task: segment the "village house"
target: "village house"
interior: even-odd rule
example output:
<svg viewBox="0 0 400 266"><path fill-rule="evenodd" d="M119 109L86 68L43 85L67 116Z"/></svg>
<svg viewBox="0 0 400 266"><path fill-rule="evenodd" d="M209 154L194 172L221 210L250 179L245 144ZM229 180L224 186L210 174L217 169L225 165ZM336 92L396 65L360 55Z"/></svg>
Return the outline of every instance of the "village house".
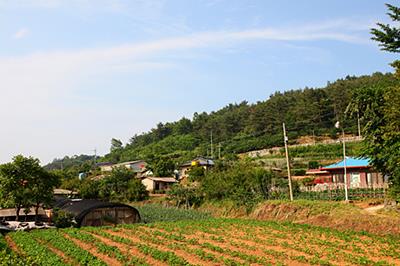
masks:
<svg viewBox="0 0 400 266"><path fill-rule="evenodd" d="M207 170L214 166L214 161L211 159L203 157L198 157L190 161L186 162L180 166L179 171L179 179L183 179L187 177L188 177L188 171L193 167L199 166L205 168L203 169Z"/></svg>
<svg viewBox="0 0 400 266"><path fill-rule="evenodd" d="M349 188L382 188L387 187L387 179L383 175L379 173L370 165L370 161L366 158L362 158L346 157L346 164L345 162L346 170L347 184ZM313 184L329 184L336 185L339 187L344 186L344 161L342 160L338 162L318 169L309 169L306 173L307 176L315 178Z"/></svg>
<svg viewBox="0 0 400 266"><path fill-rule="evenodd" d="M144 178L143 178L141 182L145 186L147 191L152 192L150 193L164 192L170 189L172 185L178 182L175 178L171 177L156 177L148 176Z"/></svg>
<svg viewBox="0 0 400 266"><path fill-rule="evenodd" d="M124 167L140 175L148 170L145 168L147 167L147 163L143 160L137 160L135 161L131 161L119 163L118 164L104 163L99 164L99 165L101 172L110 172L114 169L121 167Z"/></svg>

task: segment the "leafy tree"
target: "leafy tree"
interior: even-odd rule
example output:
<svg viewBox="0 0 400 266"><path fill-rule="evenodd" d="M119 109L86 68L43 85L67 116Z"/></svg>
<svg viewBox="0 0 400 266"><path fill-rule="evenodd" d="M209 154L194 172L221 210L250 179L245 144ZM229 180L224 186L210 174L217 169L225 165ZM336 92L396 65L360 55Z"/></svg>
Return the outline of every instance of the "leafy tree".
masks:
<svg viewBox="0 0 400 266"><path fill-rule="evenodd" d="M238 161L228 165L214 169L206 173L200 183L200 188L205 200L222 200L227 199L231 200L240 206L246 206L249 211L255 204L264 199L269 199L273 179L277 178L276 174L272 172L259 167L250 161Z"/></svg>
<svg viewBox="0 0 400 266"><path fill-rule="evenodd" d="M138 201L146 199L148 197L148 193L145 187L140 180L136 178L135 173L123 167L113 169L109 174L100 180L95 180L87 179L82 182L80 188L80 193L83 198L92 199L99 199L111 201Z"/></svg>
<svg viewBox="0 0 400 266"><path fill-rule="evenodd" d="M118 140L119 139L112 138L111 142L111 146L110 151L112 152L118 150L120 150L123 146L123 145L122 141Z"/></svg>
<svg viewBox="0 0 400 266"><path fill-rule="evenodd" d="M194 166L192 167L191 167L187 174L188 174L190 181L202 181L205 175L206 171L205 171L204 167L200 166Z"/></svg>
<svg viewBox="0 0 400 266"><path fill-rule="evenodd" d="M140 201L145 200L149 198L149 193L146 189L146 188L142 183L140 179L131 179L128 183L127 185L126 198L129 201Z"/></svg>
<svg viewBox="0 0 400 266"><path fill-rule="evenodd" d="M115 168L103 179L99 181L100 185L99 194L100 198L111 200L124 200L126 197L127 184L131 179L135 178L135 174L131 171L123 167L118 167L120 168Z"/></svg>
<svg viewBox="0 0 400 266"><path fill-rule="evenodd" d="M100 185L100 181L96 181L88 179L86 179L82 181L79 188L79 193L82 198L89 199L97 199L101 196L99 196Z"/></svg>
<svg viewBox="0 0 400 266"><path fill-rule="evenodd" d="M175 168L175 164L174 163L171 159L159 158L156 161L155 159L152 167L153 173L155 176L164 177L168 177L173 175L173 172Z"/></svg>
<svg viewBox="0 0 400 266"><path fill-rule="evenodd" d="M54 174L45 171L41 168L37 175L35 177L31 184L32 198L32 202L35 209L35 219L37 222L38 216L38 210L41 205L46 206L50 206L53 200L53 194L54 188L60 185L60 180L58 176Z"/></svg>
<svg viewBox="0 0 400 266"><path fill-rule="evenodd" d="M376 24L380 27L371 29L371 34L373 35L372 39L380 43L381 49L390 52L396 53L400 52L400 29L397 24L397 27L388 24L378 23ZM386 4L389 10L388 15L396 24L400 22L400 8L390 4Z"/></svg>
<svg viewBox="0 0 400 266"><path fill-rule="evenodd" d="M20 209L24 208L28 210L35 205L36 219L39 206L43 204L49 204L53 195L53 190L56 185L58 185L58 180L57 176L46 172L40 165L39 160L31 157L27 158L19 154L18 156L14 157L12 162L0 166L0 183L1 205L6 207L13 206L16 210L16 219L19 220Z"/></svg>
<svg viewBox="0 0 400 266"><path fill-rule="evenodd" d="M373 35L372 39L379 42L382 50L394 53L400 53L400 29L399 25L400 21L400 8L390 4L386 4L389 10L387 14L392 20L396 26L392 26L388 24L376 23L379 28L375 28L371 29L371 34ZM400 61L396 60L390 64L395 68L397 77L400 78Z"/></svg>
<svg viewBox="0 0 400 266"><path fill-rule="evenodd" d="M373 166L382 173L388 175L390 179L390 190L392 195L395 199L400 200L400 110L400 86L398 81L397 84L387 87L378 84L374 86L364 87L359 89L354 92L353 99L348 108L350 114L358 113L366 122L363 130L363 134L365 139L364 144L363 154L371 159ZM379 29L371 29L373 35L372 39L378 41L383 50L396 53L400 52L400 28L378 23ZM400 22L400 8L387 4L389 10L388 14L394 22ZM395 67L399 65L399 60L393 64ZM399 79L399 69L397 68L397 75Z"/></svg>
<svg viewBox="0 0 400 266"><path fill-rule="evenodd" d="M189 208L193 207L198 206L202 203L204 197L199 187L192 183L186 185L180 184L176 184L172 186L172 187L167 193L170 200L174 201L177 207L182 207Z"/></svg>
<svg viewBox="0 0 400 266"><path fill-rule="evenodd" d="M192 122L188 119L184 117L182 119L177 122L173 128L175 129L173 130L175 134L182 135L191 133L193 129Z"/></svg>

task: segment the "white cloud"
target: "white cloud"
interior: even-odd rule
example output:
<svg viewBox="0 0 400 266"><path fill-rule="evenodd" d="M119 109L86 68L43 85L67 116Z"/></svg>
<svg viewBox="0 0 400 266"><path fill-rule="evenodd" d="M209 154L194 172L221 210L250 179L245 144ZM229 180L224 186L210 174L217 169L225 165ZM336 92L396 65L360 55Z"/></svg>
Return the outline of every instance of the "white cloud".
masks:
<svg viewBox="0 0 400 266"><path fill-rule="evenodd" d="M29 30L27 28L23 28L14 33L13 38L16 39L21 39L25 37L29 34Z"/></svg>
<svg viewBox="0 0 400 266"><path fill-rule="evenodd" d="M104 138L110 139L110 132L101 130L102 116L107 115L111 119L119 116L118 110L103 108L95 111L78 104L72 111L70 106L65 106L64 99L73 99L76 94L76 90L84 90L80 81L88 76L101 80L101 76L124 72L135 73L146 70L170 68L175 66L175 62L167 62L158 59L164 55L173 55L178 57L196 49L200 49L216 47L225 50L233 48L244 42L255 41L275 41L290 42L324 40L330 40L362 44L368 40L363 38L359 30L354 30L343 27L343 23L327 23L279 28L263 28L234 31L217 31L197 33L173 38L169 38L140 43L134 43L103 48L85 49L70 51L52 51L36 53L25 56L0 58L0 74L1 78L0 94L0 120L8 127L0 132L0 150L2 150L0 161L8 160L17 153L22 152L40 157L46 161L53 157L67 153L78 152L82 146L95 147L94 143L105 142ZM121 117L131 121L141 121L141 125L149 123L138 110L136 117ZM21 32L18 36L22 37L27 33ZM135 129L139 132L145 128ZM96 131L95 137L90 136Z"/></svg>

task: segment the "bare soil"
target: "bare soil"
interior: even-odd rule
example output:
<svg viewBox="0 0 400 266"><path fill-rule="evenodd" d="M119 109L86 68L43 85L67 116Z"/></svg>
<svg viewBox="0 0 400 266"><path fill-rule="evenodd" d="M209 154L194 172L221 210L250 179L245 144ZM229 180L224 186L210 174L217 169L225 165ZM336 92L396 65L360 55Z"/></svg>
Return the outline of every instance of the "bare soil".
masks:
<svg viewBox="0 0 400 266"><path fill-rule="evenodd" d="M93 245L88 244L84 242L69 236L69 235L66 234L63 236L73 241L76 245L85 250L89 252L96 257L100 259L106 263L111 266L120 266L122 265L119 261L114 258L109 257L99 252L97 252L96 247Z"/></svg>
<svg viewBox="0 0 400 266"><path fill-rule="evenodd" d="M74 260L65 254L61 251L54 247L50 244L49 243L45 243L45 241L38 240L38 242L46 246L50 251L54 253L58 256L61 257L64 262L69 265L77 265L78 263Z"/></svg>
<svg viewBox="0 0 400 266"><path fill-rule="evenodd" d="M343 209L337 208L338 209L333 208L325 212L317 213L311 208L288 203L269 203L267 202L257 208L249 217L259 220L266 220L289 221L296 223L316 225L316 226L327 227L340 230L346 230L363 231L380 235L386 235L390 234L395 235L400 235L400 216L387 216L376 213L383 207L368 207L367 209L363 209L356 206L349 208L347 207Z"/></svg>
<svg viewBox="0 0 400 266"><path fill-rule="evenodd" d="M149 245L162 251L171 252L175 253L178 256L184 259L188 262L193 265L201 265L205 266L210 264L207 262L203 261L193 254L191 254L183 250L175 249L171 249L167 247L167 244L174 242L170 240L165 240L166 245L159 245L152 243L146 242L146 245ZM119 236L127 237L128 235L131 239L132 231L128 230L122 230L122 231L118 233L123 234ZM137 231L133 234L138 235L139 233L139 235L143 233L143 231ZM133 239L137 240L142 241L138 238L139 237ZM149 234L144 233L148 236Z"/></svg>
<svg viewBox="0 0 400 266"><path fill-rule="evenodd" d="M117 242L115 242L108 238L92 233L92 235L101 241L105 244L110 246L114 246L118 248L122 253L126 255L130 255L144 260L149 264L155 266L166 266L166 264L161 262L154 259L150 256L143 254L136 248L132 246L125 245Z"/></svg>
<svg viewBox="0 0 400 266"><path fill-rule="evenodd" d="M9 235L6 235L5 238L7 244L10 249L16 253L21 255L25 255L23 253L11 238Z"/></svg>

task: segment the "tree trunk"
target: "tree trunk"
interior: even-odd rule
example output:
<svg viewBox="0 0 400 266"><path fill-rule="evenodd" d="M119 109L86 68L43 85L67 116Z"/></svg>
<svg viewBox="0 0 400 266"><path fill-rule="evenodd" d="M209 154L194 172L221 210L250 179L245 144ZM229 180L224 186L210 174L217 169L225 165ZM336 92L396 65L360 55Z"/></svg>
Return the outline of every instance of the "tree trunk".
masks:
<svg viewBox="0 0 400 266"><path fill-rule="evenodd" d="M35 209L35 222L38 222L38 213L39 205L41 204L37 203L39 204L36 204Z"/></svg>
<svg viewBox="0 0 400 266"><path fill-rule="evenodd" d="M19 215L21 207L19 204L16 208L16 221L19 221Z"/></svg>

